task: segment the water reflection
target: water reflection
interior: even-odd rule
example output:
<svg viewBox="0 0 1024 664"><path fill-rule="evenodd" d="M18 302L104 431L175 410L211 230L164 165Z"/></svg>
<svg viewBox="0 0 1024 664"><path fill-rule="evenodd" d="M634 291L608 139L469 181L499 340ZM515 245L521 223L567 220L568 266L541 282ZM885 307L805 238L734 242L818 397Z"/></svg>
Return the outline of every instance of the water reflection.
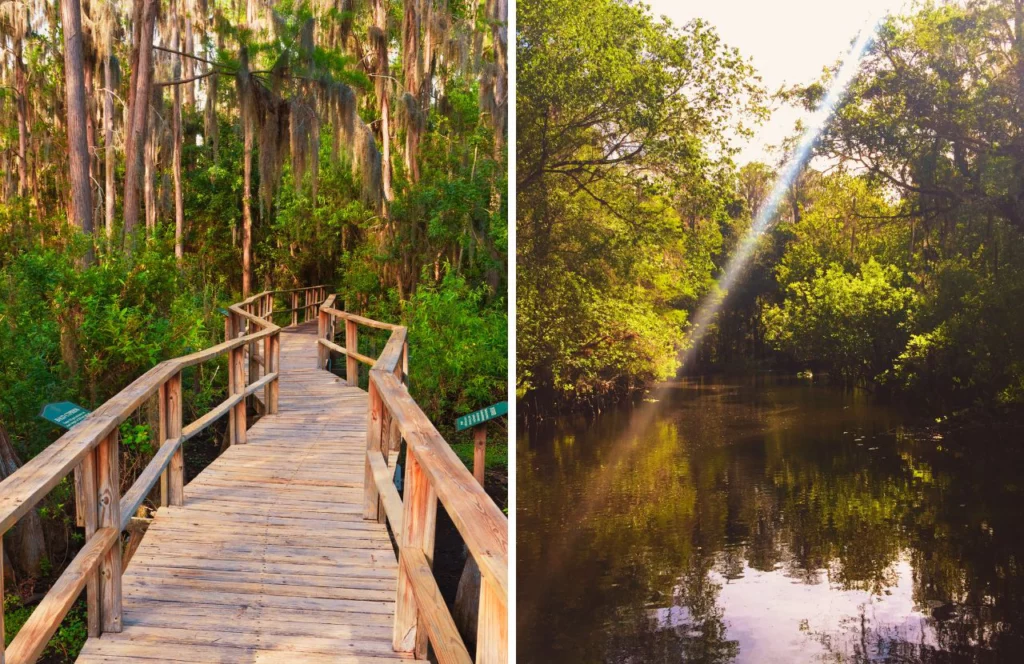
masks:
<svg viewBox="0 0 1024 664"><path fill-rule="evenodd" d="M637 409L526 431L518 442L518 653L523 662L1024 662L1022 580L1017 562L1024 551L1020 497L1021 441L988 440L976 431L969 440L930 440L904 433L905 420L895 411L872 404L865 395L797 382L759 381L742 384L682 383L667 387Z"/></svg>

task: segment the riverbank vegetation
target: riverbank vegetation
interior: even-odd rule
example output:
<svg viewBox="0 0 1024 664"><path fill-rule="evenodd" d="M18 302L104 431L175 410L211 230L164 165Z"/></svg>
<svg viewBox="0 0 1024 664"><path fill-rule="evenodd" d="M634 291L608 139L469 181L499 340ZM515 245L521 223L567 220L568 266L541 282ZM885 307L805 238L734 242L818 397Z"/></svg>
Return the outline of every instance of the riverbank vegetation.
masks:
<svg viewBox="0 0 1024 664"><path fill-rule="evenodd" d="M807 371L911 399L937 415L965 409L1018 408L1024 404L1024 343L1017 331L1024 322L1024 64L1024 6L1008 0L919 4L884 20L852 86L815 147L815 159L787 191L769 230L686 371ZM654 106L635 91L653 89L634 78L614 96L587 95L581 113L551 97L552 86L522 70L518 104L534 127L551 127L551 117L572 127L596 113L610 113L580 130L581 138L559 157L558 146L539 129L519 153L545 155L544 186L519 191L519 246L519 394L527 406L556 402L563 407L589 407L677 373L697 301L715 291L714 281L769 193L778 164L735 164L717 136L702 134L693 114L709 98L730 107L709 109L719 129L727 109L747 123L764 115L752 64L733 54L707 76L708 43L690 38L676 49L692 84L684 88L690 119L676 135L674 160L686 177L661 167L666 155L660 143L633 144L654 121L642 115ZM628 40L594 38L592 49L571 52L580 61L621 63L625 53L640 57ZM822 78L778 93L785 102L813 108L821 101L834 69ZM520 65L567 52L557 23L554 42L540 49L541 39L520 42ZM609 15L630 14L649 31L662 34L670 29L637 9L614 3L588 5ZM535 259L553 255L559 267L540 276ZM675 34L714 34L697 21ZM520 156L519 178L532 171ZM779 146L780 164L791 146Z"/></svg>
<svg viewBox="0 0 1024 664"><path fill-rule="evenodd" d="M262 290L326 284L350 310L410 326L410 386L418 403L452 443L465 443L454 431L454 418L505 398L507 339L507 127L507 5L500 0L292 2L193 0L120 2L65 0L59 3L9 3L0 12L0 80L0 307L0 480L51 443L63 432L37 416L44 403L69 400L92 410L159 361L222 342L224 325L219 308ZM68 481L6 537L5 577L11 611L33 603L80 543ZM226 390L226 367L212 362L184 372L186 419L207 411ZM123 480L128 483L153 453L155 408L121 428ZM76 631L48 651L55 661L75 658ZM194 444L216 456L222 430ZM497 465L505 464L505 445L493 444ZM205 459L185 452L192 473ZM8 642L19 622L7 620Z"/></svg>

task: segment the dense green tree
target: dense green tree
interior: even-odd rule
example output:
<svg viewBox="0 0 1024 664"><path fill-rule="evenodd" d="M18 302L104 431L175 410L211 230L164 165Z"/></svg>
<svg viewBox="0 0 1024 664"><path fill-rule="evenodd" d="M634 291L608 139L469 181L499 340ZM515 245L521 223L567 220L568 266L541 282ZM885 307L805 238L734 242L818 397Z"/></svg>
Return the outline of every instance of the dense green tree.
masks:
<svg viewBox="0 0 1024 664"><path fill-rule="evenodd" d="M587 3L564 0L553 2L527 1L518 5L517 172L517 377L519 394L529 405L592 404L673 373L688 311L710 286L714 257L721 247L721 225L732 197L728 136L760 113L762 92L750 65L699 20L680 28L653 18L644 6L609 0Z"/></svg>

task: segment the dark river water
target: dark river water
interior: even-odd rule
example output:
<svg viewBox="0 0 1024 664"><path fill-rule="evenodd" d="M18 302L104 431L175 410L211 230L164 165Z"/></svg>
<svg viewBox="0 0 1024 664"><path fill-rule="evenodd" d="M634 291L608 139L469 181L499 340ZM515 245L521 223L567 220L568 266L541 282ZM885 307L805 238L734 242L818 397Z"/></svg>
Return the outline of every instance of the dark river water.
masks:
<svg viewBox="0 0 1024 664"><path fill-rule="evenodd" d="M1024 662L1024 439L976 430L955 436L924 433L920 421L872 402L867 395L797 380L753 379L746 381L680 382L655 390L640 405L590 418L519 427L517 481L517 638L519 662L739 662L748 663L855 662Z"/></svg>

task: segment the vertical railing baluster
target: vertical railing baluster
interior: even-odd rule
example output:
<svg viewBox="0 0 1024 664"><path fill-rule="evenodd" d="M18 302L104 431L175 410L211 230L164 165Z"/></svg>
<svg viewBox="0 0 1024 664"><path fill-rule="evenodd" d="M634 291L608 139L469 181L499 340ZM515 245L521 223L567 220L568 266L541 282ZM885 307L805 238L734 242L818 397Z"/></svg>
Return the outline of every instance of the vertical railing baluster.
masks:
<svg viewBox="0 0 1024 664"><path fill-rule="evenodd" d="M233 396L243 394L245 390L245 370L244 359L246 344L242 344L230 351L229 358L229 369L232 379ZM246 432L247 427L246 416L246 404L243 397L232 409L232 444L245 444L247 439Z"/></svg>
<svg viewBox="0 0 1024 664"><path fill-rule="evenodd" d="M327 340L327 312L319 311L318 316L317 339L317 360L316 369L326 369L330 351L327 347L318 342L322 339Z"/></svg>
<svg viewBox="0 0 1024 664"><path fill-rule="evenodd" d="M256 341L250 341L247 345L249 350L248 373L248 377L243 379L243 384L247 386L259 378L259 367L257 359L258 349ZM257 331L251 320L246 319L244 323L247 336ZM256 396L251 394L249 398L255 402ZM254 410L257 404L253 403Z"/></svg>
<svg viewBox="0 0 1024 664"><path fill-rule="evenodd" d="M236 388L234 384L234 350L229 350L227 355L228 365L227 371L228 385L228 396L236 394ZM235 324L235 315L230 309L225 321L225 341L232 341L237 338ZM229 446L235 444L235 420L236 408L230 408L229 413L228 441Z"/></svg>
<svg viewBox="0 0 1024 664"><path fill-rule="evenodd" d="M95 447L86 454L80 465L80 487L82 494L82 512L84 532L86 541L92 537L97 529L99 516L96 461L97 451ZM99 636L102 632L102 619L100 574L98 568L88 574L86 585L87 615L87 632L90 637Z"/></svg>
<svg viewBox="0 0 1024 664"><path fill-rule="evenodd" d="M406 551L417 549L423 552L428 564L432 565L436 527L437 498L434 490L411 448L407 447L404 491L403 496L403 531L400 536L398 585L393 636L393 648L400 652L410 652L418 659L425 659L427 655L428 635L421 625L412 585L401 557Z"/></svg>
<svg viewBox="0 0 1024 664"><path fill-rule="evenodd" d="M355 322L345 319L345 346L349 353L358 353L358 328ZM346 385L358 387L359 381L359 361L350 354L346 356Z"/></svg>
<svg viewBox="0 0 1024 664"><path fill-rule="evenodd" d="M264 376L270 375L276 369L273 365L273 353L274 335L269 335L264 338ZM273 412L271 403L273 387L272 382L265 385L264 390L264 403L266 415Z"/></svg>
<svg viewBox="0 0 1024 664"><path fill-rule="evenodd" d="M165 445L181 436L182 430L183 414L181 373L177 372L161 388L160 392L161 404L160 411L162 419L165 423L161 441L161 445ZM180 445L172 456L166 472L166 483L167 491L165 505L178 506L183 506L183 491L184 479L182 446Z"/></svg>
<svg viewBox="0 0 1024 664"><path fill-rule="evenodd" d="M98 501L98 527L121 530L118 432L116 428L99 443L96 449L96 485ZM101 560L99 567L100 575L102 614L102 631L107 632L122 632L122 561L121 540L119 536ZM180 374L178 374L179 396L180 394Z"/></svg>
<svg viewBox="0 0 1024 664"><path fill-rule="evenodd" d="M481 578L480 601L478 615L476 664L506 664L508 647L507 605L492 588L490 580L486 578Z"/></svg>
<svg viewBox="0 0 1024 664"><path fill-rule="evenodd" d="M5 664L5 640L2 635L5 635L3 600L6 596L4 590L4 576L3 572L4 566L4 559L3 538L0 534L0 664Z"/></svg>
<svg viewBox="0 0 1024 664"><path fill-rule="evenodd" d="M370 520L378 520L380 512L380 500L369 459L371 454L381 454L382 448L383 426L383 402L371 373L368 389L369 401L367 415L367 457L365 461L364 486L364 518Z"/></svg>
<svg viewBox="0 0 1024 664"><path fill-rule="evenodd" d="M272 345L273 371L278 374L273 380L270 385L271 389L270 394L270 401L268 405L272 415L278 412L280 388L280 332L275 332L272 336Z"/></svg>
<svg viewBox="0 0 1024 664"><path fill-rule="evenodd" d="M292 326L298 325L299 319L298 303L299 297L297 291L291 293L291 301L292 317L291 322Z"/></svg>

